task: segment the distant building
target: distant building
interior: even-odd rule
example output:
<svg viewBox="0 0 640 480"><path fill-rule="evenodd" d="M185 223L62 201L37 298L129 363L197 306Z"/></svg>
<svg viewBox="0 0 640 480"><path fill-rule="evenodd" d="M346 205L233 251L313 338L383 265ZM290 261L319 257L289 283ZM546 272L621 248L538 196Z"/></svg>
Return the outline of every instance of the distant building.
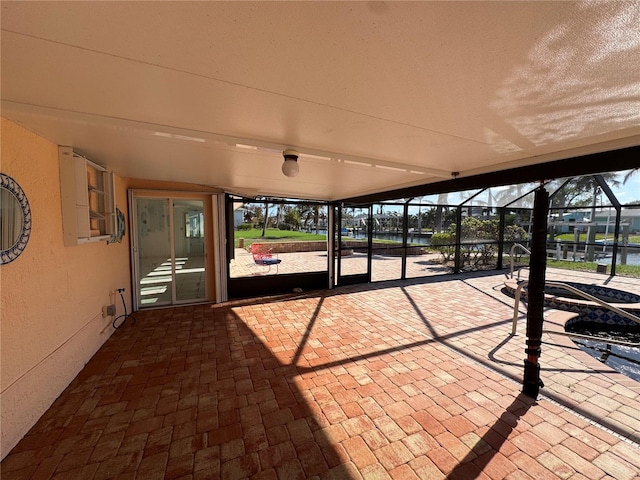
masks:
<svg viewBox="0 0 640 480"><path fill-rule="evenodd" d="M552 220L549 225L555 225L558 229L559 233L573 233L576 228L586 231L590 223L591 212L590 208L585 210L574 211L563 214L562 220ZM615 227L616 217L615 209L607 210L598 209L595 214L596 232L601 233L609 232L613 233ZM621 226L629 225L629 233L636 234L640 233L640 209L623 209L621 216Z"/></svg>
<svg viewBox="0 0 640 480"><path fill-rule="evenodd" d="M248 209L247 209L243 207L239 207L235 209L234 210L234 228L239 228L237 227L243 223L244 223L244 216Z"/></svg>

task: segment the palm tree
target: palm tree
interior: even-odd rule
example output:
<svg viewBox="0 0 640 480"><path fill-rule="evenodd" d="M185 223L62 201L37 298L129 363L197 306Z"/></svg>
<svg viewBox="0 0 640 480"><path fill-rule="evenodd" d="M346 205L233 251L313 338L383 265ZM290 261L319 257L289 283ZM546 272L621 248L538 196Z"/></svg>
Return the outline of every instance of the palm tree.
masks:
<svg viewBox="0 0 640 480"><path fill-rule="evenodd" d="M565 185L553 195L552 204L555 207L561 209L564 207L577 206L587 206L600 187L594 175L577 177ZM600 174L608 185L615 187L619 187L620 183L615 173L605 173Z"/></svg>
<svg viewBox="0 0 640 480"><path fill-rule="evenodd" d="M265 210L263 226L261 237L264 238L266 235L266 231L268 222L269 214L269 205L267 200L265 200Z"/></svg>
<svg viewBox="0 0 640 480"><path fill-rule="evenodd" d="M309 229L309 224L315 224L316 232L317 234L318 226L318 217L319 205L297 204L295 208L298 212L304 228L307 230Z"/></svg>
<svg viewBox="0 0 640 480"><path fill-rule="evenodd" d="M624 184L626 184L629 179L635 174L639 172L640 172L640 167L636 167L628 171L625 175L622 182L624 186Z"/></svg>
<svg viewBox="0 0 640 480"><path fill-rule="evenodd" d="M583 176L578 179L575 184L579 191L583 191L585 195L592 192L593 197L589 224L595 223L596 200L601 188L597 181L595 176ZM587 261L593 261L595 249L593 243L595 242L596 234L596 227L589 225L587 229ZM620 184L615 173L603 173L602 177L608 185L615 187L619 186Z"/></svg>
<svg viewBox="0 0 640 480"><path fill-rule="evenodd" d="M448 193L439 193L436 209L436 229L437 233L441 233L443 228L443 209L445 209L445 214L449 212L448 199Z"/></svg>

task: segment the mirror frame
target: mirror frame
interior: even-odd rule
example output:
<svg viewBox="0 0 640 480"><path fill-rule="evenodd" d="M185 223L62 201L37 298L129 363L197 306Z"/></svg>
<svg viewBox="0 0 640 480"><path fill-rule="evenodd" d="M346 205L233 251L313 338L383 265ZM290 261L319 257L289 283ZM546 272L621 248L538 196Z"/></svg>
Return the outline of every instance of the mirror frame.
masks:
<svg viewBox="0 0 640 480"><path fill-rule="evenodd" d="M30 207L26 195L18 183L10 176L0 173L0 188L7 190L15 197L22 211L23 220L21 232L16 241L11 247L5 250L0 250L0 265L8 264L17 258L25 249L31 234L32 222Z"/></svg>

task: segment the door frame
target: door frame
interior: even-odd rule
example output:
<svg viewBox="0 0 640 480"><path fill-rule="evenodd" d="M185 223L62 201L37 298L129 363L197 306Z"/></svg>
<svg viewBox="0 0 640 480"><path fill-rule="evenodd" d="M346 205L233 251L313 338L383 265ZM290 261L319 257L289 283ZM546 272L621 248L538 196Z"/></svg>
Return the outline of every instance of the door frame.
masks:
<svg viewBox="0 0 640 480"><path fill-rule="evenodd" d="M130 244L131 274L132 288L133 310L156 308L164 308L173 306L216 301L216 273L215 266L218 262L209 252L216 252L216 240L213 233L218 229L214 224L217 203L215 194L199 192L130 189L128 193ZM139 277L140 273L140 268L138 256L138 232L136 198L148 198L168 201L170 213L169 220L171 261L172 289L170 302L159 305L142 305L141 301ZM204 226L205 236L203 240L204 265L205 271L205 297L196 299L176 300L175 263L175 240L173 204L174 200L203 200Z"/></svg>
<svg viewBox="0 0 640 480"><path fill-rule="evenodd" d="M224 205L219 206L220 219L225 221L219 221L220 228L224 230L224 238L221 233L221 248L226 254L224 268L220 267L220 272L226 273L226 294L228 299L252 298L261 296L285 294L300 290L307 291L330 288L334 287L330 282L331 263L334 259L333 254L328 251L327 258L327 270L298 273L279 273L275 275L264 275L233 277L230 276L229 262L234 258L235 246L234 203L262 203L266 200L258 200L227 193L224 198ZM304 203L312 203L327 207L327 214L329 216L333 205L323 202L298 200L290 202L285 199L270 199L269 204ZM331 246L334 244L327 233L327 244ZM331 231L329 224L327 229Z"/></svg>
<svg viewBox="0 0 640 480"><path fill-rule="evenodd" d="M359 205L350 205L340 204L335 206L336 210L334 213L336 220L335 234L337 238L337 247L335 250L335 255L337 267L336 270L336 286L341 286L365 283L371 283L372 265L373 237L372 227L373 217L373 204ZM367 209L366 228L366 252L367 256L366 267L366 273L361 273L348 275L343 274L342 265L342 250L340 247L342 243L342 228L343 210L349 208Z"/></svg>

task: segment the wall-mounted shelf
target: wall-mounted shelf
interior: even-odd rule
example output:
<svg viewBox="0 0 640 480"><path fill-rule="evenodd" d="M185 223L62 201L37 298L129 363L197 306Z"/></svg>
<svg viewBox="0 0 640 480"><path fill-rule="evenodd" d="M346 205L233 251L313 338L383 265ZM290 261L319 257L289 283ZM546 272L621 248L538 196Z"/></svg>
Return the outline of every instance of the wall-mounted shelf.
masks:
<svg viewBox="0 0 640 480"><path fill-rule="evenodd" d="M91 161L76 152L70 147L59 146L59 155L64 243L67 246L102 240L108 240L116 230L114 176L106 168Z"/></svg>

